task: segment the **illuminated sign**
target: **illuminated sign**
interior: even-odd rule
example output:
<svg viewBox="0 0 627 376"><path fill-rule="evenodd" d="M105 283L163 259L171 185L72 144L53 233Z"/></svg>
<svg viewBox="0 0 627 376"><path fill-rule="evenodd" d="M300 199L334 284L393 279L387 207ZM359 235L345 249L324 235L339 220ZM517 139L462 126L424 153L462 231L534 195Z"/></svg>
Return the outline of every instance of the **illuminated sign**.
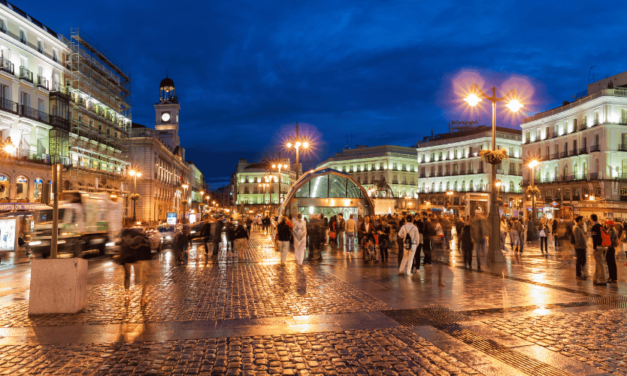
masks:
<svg viewBox="0 0 627 376"><path fill-rule="evenodd" d="M167 224L174 225L176 225L177 221L177 213L176 213L170 212L172 213L167 213Z"/></svg>

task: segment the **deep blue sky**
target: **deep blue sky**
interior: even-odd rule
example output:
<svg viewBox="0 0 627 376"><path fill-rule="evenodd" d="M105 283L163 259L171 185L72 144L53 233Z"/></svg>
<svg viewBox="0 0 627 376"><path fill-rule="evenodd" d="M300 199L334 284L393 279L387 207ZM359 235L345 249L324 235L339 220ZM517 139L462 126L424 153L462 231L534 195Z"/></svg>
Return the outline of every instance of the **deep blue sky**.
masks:
<svg viewBox="0 0 627 376"><path fill-rule="evenodd" d="M430 132L445 132L449 120L481 117L482 123L489 121L487 113L467 114L460 105L452 82L464 68L476 70L485 80L485 88L508 81L511 76L525 77L534 89L526 109L531 113L554 107L586 88L590 65L597 79L627 70L624 53L624 1L414 1L289 1L285 0L221 1L87 1L67 0L63 2L32 0L15 4L57 32L68 35L71 26L83 29L132 73L133 121L154 127L154 103L158 98L158 87L167 70L175 83L181 103L181 138L188 155L203 171L212 187L227 181L239 158L258 159L285 133L285 124L304 122L316 127L320 145L317 156L322 160L344 146L352 133L352 143L372 145L386 143L410 146ZM520 120L499 118L499 124L517 126Z"/></svg>

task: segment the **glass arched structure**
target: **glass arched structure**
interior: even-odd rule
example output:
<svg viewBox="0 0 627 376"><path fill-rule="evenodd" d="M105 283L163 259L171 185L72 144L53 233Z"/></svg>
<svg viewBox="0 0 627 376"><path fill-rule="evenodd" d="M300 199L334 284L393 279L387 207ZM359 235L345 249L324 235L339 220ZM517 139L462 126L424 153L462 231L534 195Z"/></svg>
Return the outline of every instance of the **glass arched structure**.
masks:
<svg viewBox="0 0 627 376"><path fill-rule="evenodd" d="M289 218L301 212L307 218L312 214L323 214L328 217L342 213L347 220L349 214L360 215L370 215L374 213L374 204L364 188L347 174L330 168L321 168L306 173L291 187L279 209L278 215L286 214Z"/></svg>

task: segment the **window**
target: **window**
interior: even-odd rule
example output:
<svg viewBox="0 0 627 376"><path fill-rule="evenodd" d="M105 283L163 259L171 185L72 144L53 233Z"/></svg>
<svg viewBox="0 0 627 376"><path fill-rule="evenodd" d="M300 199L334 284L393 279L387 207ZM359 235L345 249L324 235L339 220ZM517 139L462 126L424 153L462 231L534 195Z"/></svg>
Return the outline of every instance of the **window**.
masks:
<svg viewBox="0 0 627 376"><path fill-rule="evenodd" d="M27 44L28 40L27 39L27 34L25 30L21 29L19 31L19 38L21 43Z"/></svg>
<svg viewBox="0 0 627 376"><path fill-rule="evenodd" d="M58 62L58 52L57 50L53 48L52 51L52 57L53 61Z"/></svg>
<svg viewBox="0 0 627 376"><path fill-rule="evenodd" d="M27 67L28 65L28 61L25 57L21 56L20 57L20 67Z"/></svg>
<svg viewBox="0 0 627 376"><path fill-rule="evenodd" d="M40 39L38 39L37 42L37 51L41 53L43 53L45 49L44 42Z"/></svg>
<svg viewBox="0 0 627 376"><path fill-rule="evenodd" d="M21 92L20 95L20 105L27 107L30 107L30 95L29 93Z"/></svg>
<svg viewBox="0 0 627 376"><path fill-rule="evenodd" d="M7 24L5 19L0 19L0 32L6 33L7 31Z"/></svg>

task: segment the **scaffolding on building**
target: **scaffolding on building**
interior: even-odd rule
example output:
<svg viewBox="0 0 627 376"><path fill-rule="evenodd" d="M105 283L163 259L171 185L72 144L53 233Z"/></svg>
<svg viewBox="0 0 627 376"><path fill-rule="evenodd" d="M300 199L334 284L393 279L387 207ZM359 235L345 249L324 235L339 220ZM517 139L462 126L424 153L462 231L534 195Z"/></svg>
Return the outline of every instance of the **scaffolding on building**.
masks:
<svg viewBox="0 0 627 376"><path fill-rule="evenodd" d="M72 168L70 178L74 188L96 191L118 191L119 187L113 186L109 179L114 181L124 179L129 159L130 135L132 121L131 84L131 75L102 48L78 28L73 28L69 39L61 37L70 50L66 58L66 67L70 72L66 77L71 109L71 126L70 149L72 153ZM95 185L91 179L92 175L99 179Z"/></svg>

